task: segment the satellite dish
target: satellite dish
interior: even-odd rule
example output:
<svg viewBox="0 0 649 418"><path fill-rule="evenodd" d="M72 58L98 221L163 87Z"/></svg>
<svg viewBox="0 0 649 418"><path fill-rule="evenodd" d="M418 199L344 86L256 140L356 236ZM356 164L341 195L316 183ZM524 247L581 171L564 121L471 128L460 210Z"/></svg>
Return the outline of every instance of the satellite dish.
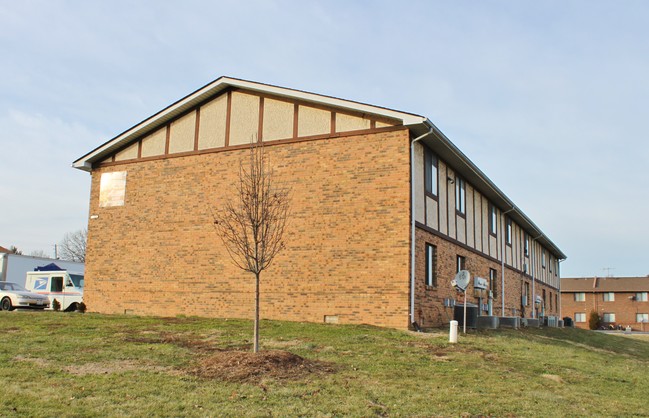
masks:
<svg viewBox="0 0 649 418"><path fill-rule="evenodd" d="M451 281L451 285L455 287L457 289L463 292L465 292L466 288L467 288L470 281L470 275L469 271L465 270L461 270L456 274L454 279Z"/></svg>

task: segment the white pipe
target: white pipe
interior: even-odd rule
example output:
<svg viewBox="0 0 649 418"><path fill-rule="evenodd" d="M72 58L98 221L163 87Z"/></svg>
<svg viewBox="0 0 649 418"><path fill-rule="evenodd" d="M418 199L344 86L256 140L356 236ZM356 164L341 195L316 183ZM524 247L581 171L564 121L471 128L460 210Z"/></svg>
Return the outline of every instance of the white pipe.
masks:
<svg viewBox="0 0 649 418"><path fill-rule="evenodd" d="M415 169L414 148L414 144L429 135L433 133L434 128L431 125L429 131L423 134L411 141L410 148L411 181L411 255L410 290L410 324L415 323L415 244Z"/></svg>
<svg viewBox="0 0 649 418"><path fill-rule="evenodd" d="M534 245L535 241L543 236L542 234L531 240L531 244L532 248L531 249L532 254L531 259L532 267L531 265L532 275L532 318L535 319L536 317L536 310L535 305L536 301L535 288L535 276L536 270L535 247Z"/></svg>

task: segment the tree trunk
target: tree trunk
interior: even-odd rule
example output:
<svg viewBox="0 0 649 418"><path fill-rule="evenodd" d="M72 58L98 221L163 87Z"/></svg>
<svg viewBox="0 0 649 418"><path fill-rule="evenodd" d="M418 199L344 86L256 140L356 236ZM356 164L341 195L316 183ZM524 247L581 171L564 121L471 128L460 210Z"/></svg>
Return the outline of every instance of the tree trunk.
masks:
<svg viewBox="0 0 649 418"><path fill-rule="evenodd" d="M259 351L259 306L260 292L259 288L260 280L260 274L258 271L255 275L255 307L254 330L254 335L253 352L256 353Z"/></svg>

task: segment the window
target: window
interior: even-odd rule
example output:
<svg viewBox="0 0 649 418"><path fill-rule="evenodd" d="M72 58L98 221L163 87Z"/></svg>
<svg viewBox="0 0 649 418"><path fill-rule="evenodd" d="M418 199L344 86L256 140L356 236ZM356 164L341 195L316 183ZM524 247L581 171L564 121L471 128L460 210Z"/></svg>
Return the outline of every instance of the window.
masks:
<svg viewBox="0 0 649 418"><path fill-rule="evenodd" d="M436 267L437 257L436 246L426 243L426 271L425 282L426 286L437 286Z"/></svg>
<svg viewBox="0 0 649 418"><path fill-rule="evenodd" d="M554 273L555 277L558 277L559 266L558 261L555 261L555 271Z"/></svg>
<svg viewBox="0 0 649 418"><path fill-rule="evenodd" d="M603 301L608 302L610 302L615 301L614 292L605 292L607 293L603 293Z"/></svg>
<svg viewBox="0 0 649 418"><path fill-rule="evenodd" d="M462 256L458 255L457 256L457 272L461 271L466 269L466 258Z"/></svg>
<svg viewBox="0 0 649 418"><path fill-rule="evenodd" d="M50 292L63 292L63 277L52 277L51 280Z"/></svg>
<svg viewBox="0 0 649 418"><path fill-rule="evenodd" d="M425 151L425 189L427 193L437 196L438 194L438 159L436 155L434 155L430 149L426 148Z"/></svg>
<svg viewBox="0 0 649 418"><path fill-rule="evenodd" d="M575 313L575 322L578 323L582 323L586 322L586 314L584 313Z"/></svg>
<svg viewBox="0 0 649 418"><path fill-rule="evenodd" d="M647 313L637 313L636 316L636 322L641 323L645 323L649 322L649 314Z"/></svg>
<svg viewBox="0 0 649 418"><path fill-rule="evenodd" d="M489 271L489 283L490 289L492 292L493 298L496 299L497 297L497 284L498 280L497 275L497 271L494 269L490 268Z"/></svg>
<svg viewBox="0 0 649 418"><path fill-rule="evenodd" d="M466 214L466 198L465 181L461 178L456 176L455 182L456 186L456 210L461 214Z"/></svg>
<svg viewBox="0 0 649 418"><path fill-rule="evenodd" d="M524 238L524 254L525 256L529 256L529 235L526 234L528 233L525 233Z"/></svg>
<svg viewBox="0 0 649 418"><path fill-rule="evenodd" d="M529 306L530 304L530 297L531 299L530 290L530 284L527 282L525 282L525 290L526 302L526 306Z"/></svg>
<svg viewBox="0 0 649 418"><path fill-rule="evenodd" d="M550 255L549 260L549 272L552 273L553 265L552 255L551 257Z"/></svg>
<svg viewBox="0 0 649 418"><path fill-rule="evenodd" d="M553 301L553 295L551 291L549 293L548 303L549 301L549 310L552 311Z"/></svg>
<svg viewBox="0 0 649 418"><path fill-rule="evenodd" d="M496 235L497 229L497 216L496 207L491 204L489 204L489 230L490 234L495 235Z"/></svg>
<svg viewBox="0 0 649 418"><path fill-rule="evenodd" d="M559 293L555 293L555 309L559 310L558 294Z"/></svg>
<svg viewBox="0 0 649 418"><path fill-rule="evenodd" d="M511 246L512 244L512 222L510 218L507 218L506 221L506 243Z"/></svg>
<svg viewBox="0 0 649 418"><path fill-rule="evenodd" d="M585 292L579 292L574 294L574 300L577 302L584 302L585 300Z"/></svg>
<svg viewBox="0 0 649 418"><path fill-rule="evenodd" d="M648 294L649 292L640 292L636 293L636 301L641 302L647 302L648 300Z"/></svg>
<svg viewBox="0 0 649 418"><path fill-rule="evenodd" d="M608 323L614 323L615 321L615 313L604 313L603 316L603 322Z"/></svg>
<svg viewBox="0 0 649 418"><path fill-rule="evenodd" d="M542 250L542 267L545 268L546 266L546 257L545 250Z"/></svg>

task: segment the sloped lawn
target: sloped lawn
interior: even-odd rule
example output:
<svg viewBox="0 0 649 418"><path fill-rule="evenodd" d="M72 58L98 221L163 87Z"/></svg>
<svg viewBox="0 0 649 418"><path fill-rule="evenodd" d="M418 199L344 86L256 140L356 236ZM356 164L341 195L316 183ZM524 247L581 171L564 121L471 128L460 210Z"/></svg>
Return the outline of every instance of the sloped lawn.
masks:
<svg viewBox="0 0 649 418"><path fill-rule="evenodd" d="M447 331L422 334L363 326L343 326L267 321L261 323L262 356L251 355L252 321L191 318L160 318L45 312L4 312L0 312L0 416L462 416L649 416L649 341L626 338L573 329L539 329L475 332L460 337L460 344L449 345Z"/></svg>

